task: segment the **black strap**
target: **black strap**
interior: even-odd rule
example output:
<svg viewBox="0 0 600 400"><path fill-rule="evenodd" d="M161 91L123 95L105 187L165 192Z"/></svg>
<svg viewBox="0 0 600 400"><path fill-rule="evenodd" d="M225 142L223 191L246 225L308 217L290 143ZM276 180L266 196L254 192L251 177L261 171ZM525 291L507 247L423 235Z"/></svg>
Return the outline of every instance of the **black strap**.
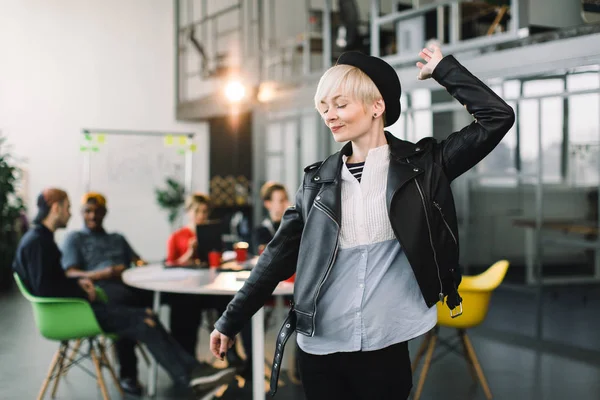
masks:
<svg viewBox="0 0 600 400"><path fill-rule="evenodd" d="M450 310L452 310L456 307L460 305L462 302L462 298L459 294L457 290L453 290L452 292L447 295L447 305Z"/></svg>
<svg viewBox="0 0 600 400"><path fill-rule="evenodd" d="M278 379L283 358L284 349L287 341L295 330L296 326L296 315L293 306L289 311L288 315L279 331L276 341L276 345L270 383L270 393L272 397L277 393Z"/></svg>

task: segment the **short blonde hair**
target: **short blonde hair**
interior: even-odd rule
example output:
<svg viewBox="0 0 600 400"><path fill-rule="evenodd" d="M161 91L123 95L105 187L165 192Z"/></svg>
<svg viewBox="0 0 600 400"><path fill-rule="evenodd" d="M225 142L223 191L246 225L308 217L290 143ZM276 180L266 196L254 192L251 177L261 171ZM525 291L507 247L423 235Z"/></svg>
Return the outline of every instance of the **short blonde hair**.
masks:
<svg viewBox="0 0 600 400"><path fill-rule="evenodd" d="M378 100L383 98L379 90L369 76L357 67L345 64L341 64L329 68L322 76L318 84L314 99L315 105L318 111L323 100L334 93L339 90L343 95L362 102L366 106L374 103Z"/></svg>
<svg viewBox="0 0 600 400"><path fill-rule="evenodd" d="M209 196L203 193L194 193L187 198L185 202L185 207L186 211L189 211L194 208L202 204L205 204L209 209L211 205L211 201Z"/></svg>

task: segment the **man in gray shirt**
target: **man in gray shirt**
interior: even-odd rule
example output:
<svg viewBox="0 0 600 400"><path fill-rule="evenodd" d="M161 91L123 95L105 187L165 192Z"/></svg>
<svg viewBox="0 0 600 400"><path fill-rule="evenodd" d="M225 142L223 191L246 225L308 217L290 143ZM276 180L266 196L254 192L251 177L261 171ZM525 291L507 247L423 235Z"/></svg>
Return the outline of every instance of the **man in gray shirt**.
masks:
<svg viewBox="0 0 600 400"><path fill-rule="evenodd" d="M85 226L82 230L70 233L66 238L62 248L62 265L68 277L88 278L105 291L109 299L109 304L118 306L141 307L150 307L152 303L151 292L136 289L123 284L121 277L124 270L132 265L144 265L145 263L135 252L122 234L106 232L103 227L103 222L106 215L106 199L99 193L87 193L82 200L82 210ZM123 388L127 393L141 395L142 389L138 381L137 360L135 352L135 342L124 337L116 341L115 346L120 366L120 381Z"/></svg>

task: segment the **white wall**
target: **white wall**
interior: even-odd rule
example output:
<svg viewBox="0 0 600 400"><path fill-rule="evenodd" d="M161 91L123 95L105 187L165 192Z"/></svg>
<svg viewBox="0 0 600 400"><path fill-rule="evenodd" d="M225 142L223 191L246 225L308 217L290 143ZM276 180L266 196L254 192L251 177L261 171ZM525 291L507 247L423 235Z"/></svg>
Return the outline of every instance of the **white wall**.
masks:
<svg viewBox="0 0 600 400"><path fill-rule="evenodd" d="M194 180L195 189L208 191L208 126L204 124L179 124L174 119L174 52L172 1L112 0L97 2L70 0L3 0L0 16L0 128L12 144L16 155L27 159L25 165L29 178L28 188L30 205L43 186L64 187L77 202L83 192L82 155L79 150L81 128L86 127L161 131L170 130L197 132L199 146L195 157ZM164 256L164 242L169 233L165 215L150 207L146 212L148 220L160 220L161 229L142 229L143 234L128 238L136 249L146 257L153 259ZM127 232L127 227L121 227L115 217L119 210L111 210L106 225ZM69 229L79 229L82 223L77 204ZM128 155L128 148L122 148L123 156ZM30 207L29 214L34 215L35 209Z"/></svg>

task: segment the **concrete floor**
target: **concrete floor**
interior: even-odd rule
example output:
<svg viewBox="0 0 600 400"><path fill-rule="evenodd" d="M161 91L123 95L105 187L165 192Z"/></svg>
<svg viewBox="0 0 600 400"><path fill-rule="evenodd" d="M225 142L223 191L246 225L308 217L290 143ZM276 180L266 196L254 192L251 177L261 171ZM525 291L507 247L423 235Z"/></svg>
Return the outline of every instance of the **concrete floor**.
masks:
<svg viewBox="0 0 600 400"><path fill-rule="evenodd" d="M575 287L548 289L543 296L544 334L542 341L535 339L535 298L533 294L500 287L495 294L488 318L482 326L470 331L471 338L495 399L517 400L522 399L549 400L600 400L600 286L579 286ZM36 330L29 304L16 290L0 295L0 400L35 399L57 344L43 339ZM482 389L472 381L464 361L456 354L449 354L434 362L428 375L422 399L465 400L485 399ZM101 399L101 395L92 378L76 367L59 386L57 399ZM160 369L157 399L185 399L190 397L174 390L166 373ZM304 399L301 388L293 384L284 375L284 383L275 399L288 400ZM223 388L224 393L219 393L221 400L250 399L249 388L241 389ZM201 331L200 358L209 360L206 343L208 335L206 331ZM276 333L273 328L267 335L267 358L272 358L273 338ZM147 376L145 364L141 360L141 381L146 384ZM418 338L409 345L414 356L420 342ZM108 383L112 399L119 399L118 391ZM451 336L454 332L444 329L441 336ZM85 366L91 369L91 363L87 362Z"/></svg>

